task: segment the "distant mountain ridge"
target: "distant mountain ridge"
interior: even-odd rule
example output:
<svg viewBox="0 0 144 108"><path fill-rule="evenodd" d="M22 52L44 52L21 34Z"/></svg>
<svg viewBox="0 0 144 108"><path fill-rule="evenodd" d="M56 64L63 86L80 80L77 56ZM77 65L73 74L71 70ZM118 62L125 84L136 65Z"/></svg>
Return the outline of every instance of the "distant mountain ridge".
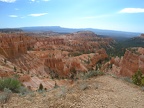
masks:
<svg viewBox="0 0 144 108"><path fill-rule="evenodd" d="M141 35L137 37L133 37L129 39L127 39L127 40L122 42L124 48L125 47L143 47L144 45L144 34L141 34Z"/></svg>
<svg viewBox="0 0 144 108"><path fill-rule="evenodd" d="M22 29L14 28L3 28L5 29L0 29L0 32L3 33L9 33L12 32L10 33L15 32L22 32Z"/></svg>
<svg viewBox="0 0 144 108"><path fill-rule="evenodd" d="M99 35L103 35L107 37L109 36L110 37L116 38L123 37L128 38L132 37L136 37L140 35L142 33L128 32L119 31L111 30L104 30L100 29L86 28L82 28L78 29L74 28L66 28L58 26L37 26L33 27L23 27L19 28L26 32L43 32L50 31L62 33L71 33L81 31L91 31Z"/></svg>

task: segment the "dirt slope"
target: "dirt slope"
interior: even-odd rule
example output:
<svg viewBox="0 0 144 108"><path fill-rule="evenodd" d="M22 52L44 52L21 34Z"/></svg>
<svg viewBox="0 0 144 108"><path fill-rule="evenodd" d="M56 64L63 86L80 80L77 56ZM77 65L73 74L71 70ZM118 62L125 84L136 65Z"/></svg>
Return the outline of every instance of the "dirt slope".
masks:
<svg viewBox="0 0 144 108"><path fill-rule="evenodd" d="M69 86L64 86L60 88L55 89L39 94L41 93L34 93L30 94L25 97L21 97L17 95L13 94L12 98L11 99L8 103L4 105L4 108L144 108L144 92L138 87L134 85L124 81L120 79L117 79L107 75L96 77L90 79L84 80L80 80L74 83L73 85Z"/></svg>

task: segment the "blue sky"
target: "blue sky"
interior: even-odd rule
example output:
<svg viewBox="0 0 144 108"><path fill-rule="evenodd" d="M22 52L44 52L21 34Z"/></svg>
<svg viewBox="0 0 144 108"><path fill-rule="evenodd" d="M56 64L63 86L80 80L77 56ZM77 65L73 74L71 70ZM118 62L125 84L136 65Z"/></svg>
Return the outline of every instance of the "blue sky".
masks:
<svg viewBox="0 0 144 108"><path fill-rule="evenodd" d="M40 26L58 26L70 28L93 28L104 29L115 30L124 31L139 32L143 32L144 34L144 0L0 0L0 28L12 28L19 27Z"/></svg>

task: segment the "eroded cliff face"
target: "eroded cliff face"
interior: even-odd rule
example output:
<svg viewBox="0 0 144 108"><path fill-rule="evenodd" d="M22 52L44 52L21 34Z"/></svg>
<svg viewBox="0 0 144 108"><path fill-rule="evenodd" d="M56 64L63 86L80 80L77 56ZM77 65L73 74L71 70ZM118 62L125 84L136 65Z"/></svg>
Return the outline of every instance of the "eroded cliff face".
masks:
<svg viewBox="0 0 144 108"><path fill-rule="evenodd" d="M8 33L10 34L2 33L0 35L0 55L1 59L0 76L3 77L7 77L9 76L16 75L23 84L33 89L37 89L38 88L40 83L42 83L46 89L54 86L55 82L50 79L53 78L71 78L75 75L80 72L86 72L90 70L94 70L97 68L95 68L98 62L102 61L108 57L104 48L108 48L112 46L109 46L114 42L112 39L108 38L103 38L99 37L95 34L92 32L77 32L77 33L55 36L50 37L46 35L46 36L38 34L30 33ZM63 84L67 82L68 81L62 82L64 81L58 81L55 83Z"/></svg>
<svg viewBox="0 0 144 108"><path fill-rule="evenodd" d="M48 68L50 72L55 72L53 73L59 75L57 76L66 77L71 77L72 74L75 74L81 72L86 72L90 70L91 69L95 69L96 64L101 60L101 61L107 58L108 56L105 51L104 49L101 49L99 50L95 53L87 54L83 54L78 56L72 57L68 57L68 55L65 56L67 57L61 58L63 57L59 58L54 57L46 59L45 60L45 66L48 67Z"/></svg>
<svg viewBox="0 0 144 108"><path fill-rule="evenodd" d="M113 64L112 68L112 72L118 75L132 77L130 76L134 75L134 74L139 68L142 72L143 74L144 72L144 48L138 47L140 48L132 48L126 51L124 56L121 58L115 57L117 58L112 58L111 63L112 64Z"/></svg>
<svg viewBox="0 0 144 108"><path fill-rule="evenodd" d="M17 58L19 56L23 54L26 54L28 49L32 48L34 43L35 43L35 38L33 37L27 36L27 34L23 33L7 33L9 34L5 33L0 33L0 54L5 56L5 57L9 59L13 58Z"/></svg>

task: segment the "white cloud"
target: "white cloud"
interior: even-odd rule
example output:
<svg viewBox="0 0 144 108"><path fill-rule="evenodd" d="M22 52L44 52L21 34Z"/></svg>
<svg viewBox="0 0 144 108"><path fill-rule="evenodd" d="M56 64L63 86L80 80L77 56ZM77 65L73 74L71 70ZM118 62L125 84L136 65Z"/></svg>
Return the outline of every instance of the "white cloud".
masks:
<svg viewBox="0 0 144 108"><path fill-rule="evenodd" d="M30 0L32 4L32 2L37 2L37 3L41 1L47 2L51 0Z"/></svg>
<svg viewBox="0 0 144 108"><path fill-rule="evenodd" d="M0 0L1 2L5 2L10 3L17 1L15 0Z"/></svg>
<svg viewBox="0 0 144 108"><path fill-rule="evenodd" d="M29 4L30 3L39 3L41 1L37 0L30 0Z"/></svg>
<svg viewBox="0 0 144 108"><path fill-rule="evenodd" d="M15 18L19 16L15 15L9 15L9 17L12 17Z"/></svg>
<svg viewBox="0 0 144 108"><path fill-rule="evenodd" d="M39 13L37 14L29 14L28 16L36 17L43 16L49 13Z"/></svg>
<svg viewBox="0 0 144 108"><path fill-rule="evenodd" d="M144 8L125 8L121 10L120 9L119 13L144 13Z"/></svg>

